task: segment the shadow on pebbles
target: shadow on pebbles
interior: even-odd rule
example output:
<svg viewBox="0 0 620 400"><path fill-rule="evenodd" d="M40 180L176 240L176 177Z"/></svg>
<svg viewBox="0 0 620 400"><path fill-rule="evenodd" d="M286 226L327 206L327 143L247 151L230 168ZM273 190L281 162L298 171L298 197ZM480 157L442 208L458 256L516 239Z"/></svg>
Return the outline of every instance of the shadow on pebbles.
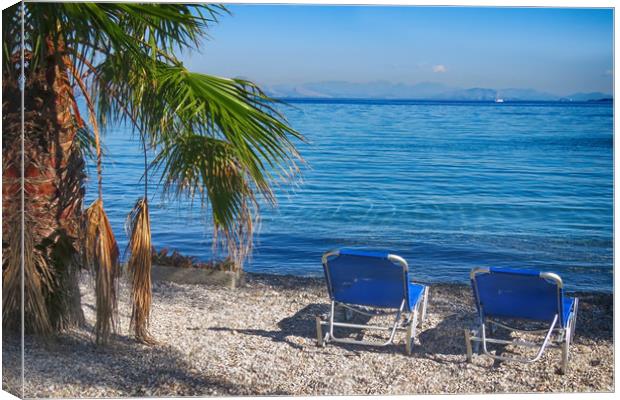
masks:
<svg viewBox="0 0 620 400"><path fill-rule="evenodd" d="M571 348L570 368L566 375L559 374L560 350L549 349L540 361L532 364L498 363L484 356L474 356L473 363L466 363L463 329L472 325L475 316L469 287L454 285L432 285L427 318L419 330L412 356L404 355L404 334L397 334L397 344L382 348L330 344L322 348L316 346L315 315L328 311L327 296L322 279L248 274L245 285L234 290L216 287L155 282L150 331L159 344L148 346L135 342L129 330L129 288L125 282L120 285L119 315L120 327L113 343L105 347L97 347L93 342L94 296L91 284L84 277L81 287L83 307L87 322L85 326L46 340L29 336L25 340L24 396L29 397L76 397L258 395L419 394L459 393L552 392L613 392L613 299L611 295L579 293L580 306L576 337ZM6 334L3 338L3 389L21 396L21 351L19 337ZM509 356L523 351L509 347L493 349ZM369 333L364 338L381 340Z"/></svg>

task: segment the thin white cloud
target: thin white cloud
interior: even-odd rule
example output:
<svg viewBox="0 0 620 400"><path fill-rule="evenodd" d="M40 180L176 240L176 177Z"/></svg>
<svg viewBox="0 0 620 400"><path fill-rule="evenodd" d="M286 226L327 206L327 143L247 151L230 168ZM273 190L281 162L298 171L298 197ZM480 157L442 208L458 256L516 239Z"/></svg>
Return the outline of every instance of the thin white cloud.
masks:
<svg viewBox="0 0 620 400"><path fill-rule="evenodd" d="M433 72L436 73L443 73L447 72L447 70L446 66L442 65L443 64L440 64L433 66Z"/></svg>

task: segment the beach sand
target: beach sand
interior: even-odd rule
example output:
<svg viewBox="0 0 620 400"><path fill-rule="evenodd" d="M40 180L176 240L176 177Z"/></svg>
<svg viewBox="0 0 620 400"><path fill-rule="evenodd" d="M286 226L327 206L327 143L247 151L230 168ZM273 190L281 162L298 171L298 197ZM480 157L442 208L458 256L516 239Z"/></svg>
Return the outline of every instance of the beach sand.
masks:
<svg viewBox="0 0 620 400"><path fill-rule="evenodd" d="M159 344L152 346L138 344L129 333L129 291L126 283L122 283L119 299L120 330L113 345L103 348L93 345L94 297L90 282L85 276L81 285L83 307L88 325L47 341L26 337L25 396L30 397L92 397L214 395L294 395L488 393L523 392L613 392L613 295L579 293L580 301L576 336L572 345L569 372L565 375L559 374L560 349L549 349L540 361L532 364L497 363L485 356L474 356L473 363L466 363L463 329L473 324L475 313L469 287L457 285L431 285L428 313L411 356L404 355L404 333L397 334L397 344L383 348L333 344L317 348L315 336L315 315L328 311L328 300L323 279L247 274L246 285L234 290L218 287L155 282L151 323L151 332ZM6 334L3 340L3 389L18 394L22 393L19 378L20 350L19 338ZM504 355L514 355L510 348L504 348Z"/></svg>

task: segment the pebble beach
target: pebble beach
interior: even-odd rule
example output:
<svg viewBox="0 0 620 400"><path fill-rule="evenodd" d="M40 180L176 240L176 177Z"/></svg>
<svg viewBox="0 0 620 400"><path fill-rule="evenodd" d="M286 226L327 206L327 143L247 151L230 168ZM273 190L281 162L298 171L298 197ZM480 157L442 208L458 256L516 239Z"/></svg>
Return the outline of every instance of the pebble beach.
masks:
<svg viewBox="0 0 620 400"><path fill-rule="evenodd" d="M153 282L153 305L150 329L158 344L150 346L136 342L130 334L129 285L121 282L119 300L119 329L111 346L99 347L94 344L94 292L88 276L82 277L81 290L87 325L47 340L26 336L24 397L53 397L200 396L263 395L349 395L512 393L551 392L613 392L613 295L597 293L575 293L580 299L576 335L571 348L569 369L566 375L559 374L560 349L548 349L540 361L530 364L496 362L482 355L474 355L472 364L466 362L463 329L474 324L475 312L469 286L431 284L427 318L420 328L412 356L404 354L404 333L397 334L396 344L382 348L335 344L316 346L315 316L328 311L328 298L323 279L246 273L244 284L235 289L197 284L181 284L159 281ZM6 333L3 339L3 389L21 397L22 389L20 373L21 357L19 338ZM524 352L508 346L496 349L509 356Z"/></svg>

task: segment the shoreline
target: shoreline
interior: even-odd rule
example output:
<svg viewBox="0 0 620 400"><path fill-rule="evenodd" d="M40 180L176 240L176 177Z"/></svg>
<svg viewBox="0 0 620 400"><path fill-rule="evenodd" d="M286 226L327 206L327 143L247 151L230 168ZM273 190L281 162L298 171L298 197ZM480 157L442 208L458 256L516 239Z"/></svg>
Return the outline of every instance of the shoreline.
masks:
<svg viewBox="0 0 620 400"><path fill-rule="evenodd" d="M284 280L307 280L313 284L324 285L325 283L323 276L309 276L289 274L282 274L261 272L243 271L243 275L250 276L258 279L262 278L266 279L270 279L276 282L281 278ZM611 299L607 299L613 304L613 297L614 293L613 290L564 290L565 294L572 296L590 296L606 298L607 297L611 297ZM436 286L441 287L446 287L465 288L471 290L470 284L454 281L439 282L423 280L419 280L414 277L413 281L432 287Z"/></svg>
<svg viewBox="0 0 620 400"><path fill-rule="evenodd" d="M129 331L129 287L126 282L120 282L119 301L120 328L113 344L104 348L95 346L92 332L95 301L92 284L86 275L82 277L80 287L87 326L69 331L47 342L30 336L26 337L26 397L177 396L245 395L440 394L550 392L613 392L613 294L581 293L576 336L572 347L568 374L558 374L560 350L548 349L540 360L532 364L496 363L484 356L474 356L473 363L466 363L463 329L473 323L476 316L468 285L436 284L431 286L427 318L421 327L411 356L404 355L404 335L397 335L396 344L383 348L330 344L323 348L316 346L314 316L328 310L328 299L323 278L247 273L245 283L236 289L197 284L153 283L153 307L151 317L151 333L158 342L154 347L136 343ZM3 388L10 392L19 386L20 345L18 340L7 335L3 339ZM514 356L511 347L502 350Z"/></svg>

